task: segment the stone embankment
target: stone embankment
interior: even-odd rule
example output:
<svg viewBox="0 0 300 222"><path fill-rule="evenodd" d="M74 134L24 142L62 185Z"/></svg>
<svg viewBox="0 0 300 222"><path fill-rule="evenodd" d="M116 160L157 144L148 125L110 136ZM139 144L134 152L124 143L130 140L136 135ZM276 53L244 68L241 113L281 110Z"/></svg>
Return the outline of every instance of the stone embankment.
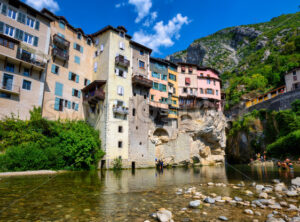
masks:
<svg viewBox="0 0 300 222"><path fill-rule="evenodd" d="M246 185L242 180L239 184L232 184L216 183L210 182L206 184L200 184L201 189L202 188L206 187L213 190L215 187L232 188L231 197L228 193L223 196L219 194L211 193L204 194L195 187L185 188L177 188L176 195L184 196L186 200L181 211L181 213L186 215L193 210L200 210L199 218L207 216L208 208L215 208L220 205L235 213L230 216L218 215L218 211L215 211L215 219L222 221L251 221L255 222L259 221L274 222L280 222L289 221L293 222L300 221L300 207L298 206L300 193L300 176L291 181L291 185L288 187L277 179L273 180L273 184L266 184L262 185L254 183ZM172 212L167 209L161 208L155 213L150 214L151 218L161 222L172 222L177 220L173 217ZM187 218L187 221L194 221ZM244 196L242 198L236 195ZM238 212L241 212L239 216ZM149 220L144 221L149 222Z"/></svg>
<svg viewBox="0 0 300 222"><path fill-rule="evenodd" d="M155 151L155 156L163 161L165 165L186 165L190 164L215 165L224 164L224 160L226 143L226 135L225 131L226 125L226 119L222 112L220 112L213 110L199 110L195 111L190 111L187 113L180 113L181 118L179 121L177 130L173 131L170 136L163 135L159 136L150 136L150 140Z"/></svg>
<svg viewBox="0 0 300 222"><path fill-rule="evenodd" d="M64 171L60 171L44 170L39 170L37 171L29 171L13 172L6 172L0 173L0 177L4 177L19 176L37 175L49 175L56 174Z"/></svg>

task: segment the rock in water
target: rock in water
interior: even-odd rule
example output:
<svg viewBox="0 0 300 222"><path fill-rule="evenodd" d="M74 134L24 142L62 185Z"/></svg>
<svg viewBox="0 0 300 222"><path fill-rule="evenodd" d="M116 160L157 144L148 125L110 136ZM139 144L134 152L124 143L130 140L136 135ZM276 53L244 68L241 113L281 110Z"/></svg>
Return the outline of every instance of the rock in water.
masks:
<svg viewBox="0 0 300 222"><path fill-rule="evenodd" d="M300 187L300 177L298 177L296 178L291 180L291 183L296 186Z"/></svg>
<svg viewBox="0 0 300 222"><path fill-rule="evenodd" d="M298 196L298 195L297 191L288 191L286 192L287 196L292 197Z"/></svg>
<svg viewBox="0 0 300 222"><path fill-rule="evenodd" d="M228 221L228 218L224 216L219 216L219 218L218 219L222 221Z"/></svg>
<svg viewBox="0 0 300 222"><path fill-rule="evenodd" d="M198 208L200 206L201 202L200 200L194 200L196 201L192 201L189 203L189 207L194 208Z"/></svg>
<svg viewBox="0 0 300 222"><path fill-rule="evenodd" d="M204 202L211 204L214 204L215 203L215 199L208 197L204 199Z"/></svg>
<svg viewBox="0 0 300 222"><path fill-rule="evenodd" d="M259 198L262 198L267 199L268 198L268 194L264 192L263 192L259 194Z"/></svg>
<svg viewBox="0 0 300 222"><path fill-rule="evenodd" d="M164 208L162 208L158 210L156 214L157 215L157 219L161 222L171 222L172 220L172 213Z"/></svg>
<svg viewBox="0 0 300 222"><path fill-rule="evenodd" d="M252 210L250 209L246 209L243 211L247 214L252 215L254 214Z"/></svg>

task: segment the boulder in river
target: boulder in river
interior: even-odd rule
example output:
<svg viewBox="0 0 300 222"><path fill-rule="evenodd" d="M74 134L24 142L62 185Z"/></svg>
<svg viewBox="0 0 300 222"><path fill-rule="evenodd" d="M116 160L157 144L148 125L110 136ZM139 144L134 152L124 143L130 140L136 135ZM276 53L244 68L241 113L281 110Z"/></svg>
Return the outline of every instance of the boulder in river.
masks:
<svg viewBox="0 0 300 222"><path fill-rule="evenodd" d="M291 183L296 186L299 187L300 187L300 177L296 177L298 178L292 179Z"/></svg>
<svg viewBox="0 0 300 222"><path fill-rule="evenodd" d="M194 201L190 201L189 206L191 208L199 208L201 204L201 201L200 200L196 200Z"/></svg>
<svg viewBox="0 0 300 222"><path fill-rule="evenodd" d="M167 210L164 208L160 208L157 212L156 214L157 216L158 221L163 222L173 222L172 218L172 214L171 211Z"/></svg>

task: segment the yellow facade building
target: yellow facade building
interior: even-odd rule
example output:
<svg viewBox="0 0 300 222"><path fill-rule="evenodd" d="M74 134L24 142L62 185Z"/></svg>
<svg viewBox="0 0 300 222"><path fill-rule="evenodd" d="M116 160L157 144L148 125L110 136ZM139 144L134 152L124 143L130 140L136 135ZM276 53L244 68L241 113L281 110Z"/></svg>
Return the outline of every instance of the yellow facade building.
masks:
<svg viewBox="0 0 300 222"><path fill-rule="evenodd" d="M169 113L168 118L172 119L176 119L178 118L179 100L178 81L177 65L168 61L167 61L169 65L168 66L168 93Z"/></svg>

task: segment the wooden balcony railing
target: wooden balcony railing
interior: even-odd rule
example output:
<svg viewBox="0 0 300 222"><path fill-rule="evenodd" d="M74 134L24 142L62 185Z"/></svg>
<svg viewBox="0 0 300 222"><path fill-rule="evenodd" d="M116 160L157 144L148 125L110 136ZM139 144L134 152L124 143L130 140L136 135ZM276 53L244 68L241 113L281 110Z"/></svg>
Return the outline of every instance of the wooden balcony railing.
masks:
<svg viewBox="0 0 300 222"><path fill-rule="evenodd" d="M65 39L57 34L56 33L53 37L53 43L59 47L63 48L64 49L69 49L70 45L70 42Z"/></svg>
<svg viewBox="0 0 300 222"><path fill-rule="evenodd" d="M47 65L43 62L35 59L31 56L31 53L21 50L23 49L18 48L17 52L17 56L15 56L19 59L28 63L30 63L36 66L38 66L42 68L45 68L46 66Z"/></svg>
<svg viewBox="0 0 300 222"><path fill-rule="evenodd" d="M113 108L113 112L119 114L124 115L128 115L129 114L129 110L128 107L119 106L115 106L114 104Z"/></svg>
<svg viewBox="0 0 300 222"><path fill-rule="evenodd" d="M1 92L5 92L7 93L19 95L20 93L20 88L19 86L8 83L6 83L0 82L0 90Z"/></svg>
<svg viewBox="0 0 300 222"><path fill-rule="evenodd" d="M62 50L58 48L53 48L52 50L52 54L54 58L58 58L64 61L68 61L69 59L69 52L67 51Z"/></svg>
<svg viewBox="0 0 300 222"><path fill-rule="evenodd" d="M139 75L134 75L132 78L132 84L137 85L141 85L148 88L152 88L153 84L153 81L143 76Z"/></svg>
<svg viewBox="0 0 300 222"><path fill-rule="evenodd" d="M84 92L83 101L89 102L87 103L92 103L96 104L97 103L101 100L104 100L105 98L105 93L103 89L99 88L100 89L96 89L85 93Z"/></svg>
<svg viewBox="0 0 300 222"><path fill-rule="evenodd" d="M115 61L116 65L123 66L121 67L126 67L126 68L130 66L130 61L124 58L124 56L118 55L117 57L116 55Z"/></svg>

